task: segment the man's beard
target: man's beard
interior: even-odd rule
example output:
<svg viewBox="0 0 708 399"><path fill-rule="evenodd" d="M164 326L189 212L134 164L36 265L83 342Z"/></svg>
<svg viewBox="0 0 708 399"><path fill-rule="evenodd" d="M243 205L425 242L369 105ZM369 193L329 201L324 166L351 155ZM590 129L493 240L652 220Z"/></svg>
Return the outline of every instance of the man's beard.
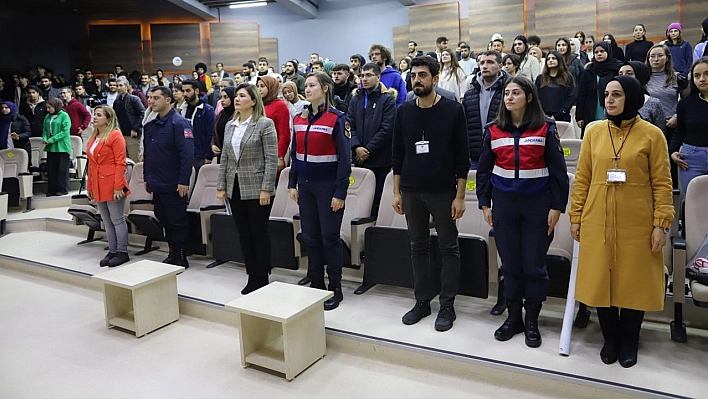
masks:
<svg viewBox="0 0 708 399"><path fill-rule="evenodd" d="M413 90L416 96L421 97L425 97L429 95L433 90L433 85L426 87L414 86Z"/></svg>

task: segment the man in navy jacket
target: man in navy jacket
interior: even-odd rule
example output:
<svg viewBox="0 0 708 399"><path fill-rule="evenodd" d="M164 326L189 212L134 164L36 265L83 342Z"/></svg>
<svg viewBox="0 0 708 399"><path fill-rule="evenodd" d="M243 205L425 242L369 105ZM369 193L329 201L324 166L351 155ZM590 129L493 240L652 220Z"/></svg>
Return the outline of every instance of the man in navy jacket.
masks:
<svg viewBox="0 0 708 399"><path fill-rule="evenodd" d="M149 91L149 102L151 109L159 115L144 126L144 178L147 191L153 194L154 209L155 215L164 229L170 250L169 257L162 262L188 267L185 250L189 234L189 225L187 213L187 197L192 169L194 149L194 135L189 122L170 107L172 96L171 90L163 86L156 86Z"/></svg>
<svg viewBox="0 0 708 399"><path fill-rule="evenodd" d="M392 137L396 111L396 90L387 88L379 81L381 69L376 63L367 63L362 69L360 77L363 88L357 90L351 100L348 111L348 117L351 124L351 147L353 152L352 157L356 165L372 170L376 178L376 189L371 212L371 216L377 216L385 179L391 169Z"/></svg>
<svg viewBox="0 0 708 399"><path fill-rule="evenodd" d="M187 79L182 84L182 88L184 92L184 97L188 105L185 117L191 122L194 139L194 159L193 164L196 175L198 178L199 170L203 164L210 164L214 155L211 149L211 141L214 133L215 115L214 108L209 104L206 96L201 83L193 79Z"/></svg>

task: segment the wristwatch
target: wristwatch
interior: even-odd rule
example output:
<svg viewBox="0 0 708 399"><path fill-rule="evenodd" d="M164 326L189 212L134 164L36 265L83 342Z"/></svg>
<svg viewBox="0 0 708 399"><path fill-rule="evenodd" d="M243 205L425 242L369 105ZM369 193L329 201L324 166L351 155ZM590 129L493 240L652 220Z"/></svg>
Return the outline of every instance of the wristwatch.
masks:
<svg viewBox="0 0 708 399"><path fill-rule="evenodd" d="M656 229L662 230L665 234L667 234L671 231L669 230L671 229L658 226L653 227Z"/></svg>

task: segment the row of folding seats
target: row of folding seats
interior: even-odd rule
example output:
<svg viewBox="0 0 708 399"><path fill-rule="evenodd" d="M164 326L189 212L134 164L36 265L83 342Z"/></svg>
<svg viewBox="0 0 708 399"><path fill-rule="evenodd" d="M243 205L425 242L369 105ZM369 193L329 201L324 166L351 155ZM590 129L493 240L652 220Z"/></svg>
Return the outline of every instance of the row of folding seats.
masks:
<svg viewBox="0 0 708 399"><path fill-rule="evenodd" d="M41 180L46 180L46 165L47 154L44 150L44 145L41 137L30 137L31 152L30 156L32 166L29 171ZM78 136L70 136L72 150L71 157L71 166L69 172L71 178L81 179L88 161L87 157L83 151L84 144L82 138Z"/></svg>

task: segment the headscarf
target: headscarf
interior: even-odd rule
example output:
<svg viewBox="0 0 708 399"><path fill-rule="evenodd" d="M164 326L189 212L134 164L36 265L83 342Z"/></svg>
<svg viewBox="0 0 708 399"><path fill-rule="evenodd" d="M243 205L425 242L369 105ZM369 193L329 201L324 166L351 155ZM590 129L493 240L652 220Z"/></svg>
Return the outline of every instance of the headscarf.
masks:
<svg viewBox="0 0 708 399"><path fill-rule="evenodd" d="M637 61L628 61L622 65L628 65L633 68L635 77L640 83L643 87L647 85L651 77L652 73L650 67L643 62Z"/></svg>
<svg viewBox="0 0 708 399"><path fill-rule="evenodd" d="M277 99L279 90L279 85L278 81L274 78L270 76L259 76L256 81L262 81L265 86L266 86L267 90L267 96L263 97L263 101L264 105L266 105Z"/></svg>
<svg viewBox="0 0 708 399"><path fill-rule="evenodd" d="M594 71L598 76L603 77L607 75L612 74L616 75L623 64L622 62L614 58L611 49L609 42L600 41L594 44L593 50L593 54L595 49L599 46L603 48L607 53L607 59L603 62L598 61L596 57L593 58L591 66Z"/></svg>
<svg viewBox="0 0 708 399"><path fill-rule="evenodd" d="M330 72L335 65L336 64L332 61L328 61L324 62L324 72L328 74L329 76Z"/></svg>
<svg viewBox="0 0 708 399"><path fill-rule="evenodd" d="M617 81L622 87L625 95L624 108L621 114L614 116L608 115L608 119L612 121L616 126L621 126L622 121L630 120L637 116L639 110L644 104L644 90L640 82L633 77L627 76L617 76L610 81Z"/></svg>
<svg viewBox="0 0 708 399"><path fill-rule="evenodd" d="M18 110L17 105L12 102L8 101L3 101L2 104L8 106L10 109L10 113L7 115L0 113L0 149L12 148L12 141L9 133L10 133L13 118L17 114Z"/></svg>
<svg viewBox="0 0 708 399"><path fill-rule="evenodd" d="M286 81L283 85L283 89L286 87L290 88L295 94L296 99L297 99L298 93L297 85L294 82L290 81ZM288 101L286 100L285 100L286 102Z"/></svg>
<svg viewBox="0 0 708 399"><path fill-rule="evenodd" d="M573 53L578 56L580 55L581 48L581 44L578 38L573 37L568 39L575 44L575 50Z"/></svg>
<svg viewBox="0 0 708 399"><path fill-rule="evenodd" d="M217 116L215 124L216 141L216 145L221 148L222 147L225 129L225 127L228 122L232 117L235 111L234 103L235 93L235 87L227 86L229 87L222 88L221 91L227 94L231 101L230 107L224 107Z"/></svg>
<svg viewBox="0 0 708 399"><path fill-rule="evenodd" d="M64 105L62 100L59 99L55 97L51 97L47 99L46 103L53 108L54 108L55 112L53 115L57 114L62 110Z"/></svg>

